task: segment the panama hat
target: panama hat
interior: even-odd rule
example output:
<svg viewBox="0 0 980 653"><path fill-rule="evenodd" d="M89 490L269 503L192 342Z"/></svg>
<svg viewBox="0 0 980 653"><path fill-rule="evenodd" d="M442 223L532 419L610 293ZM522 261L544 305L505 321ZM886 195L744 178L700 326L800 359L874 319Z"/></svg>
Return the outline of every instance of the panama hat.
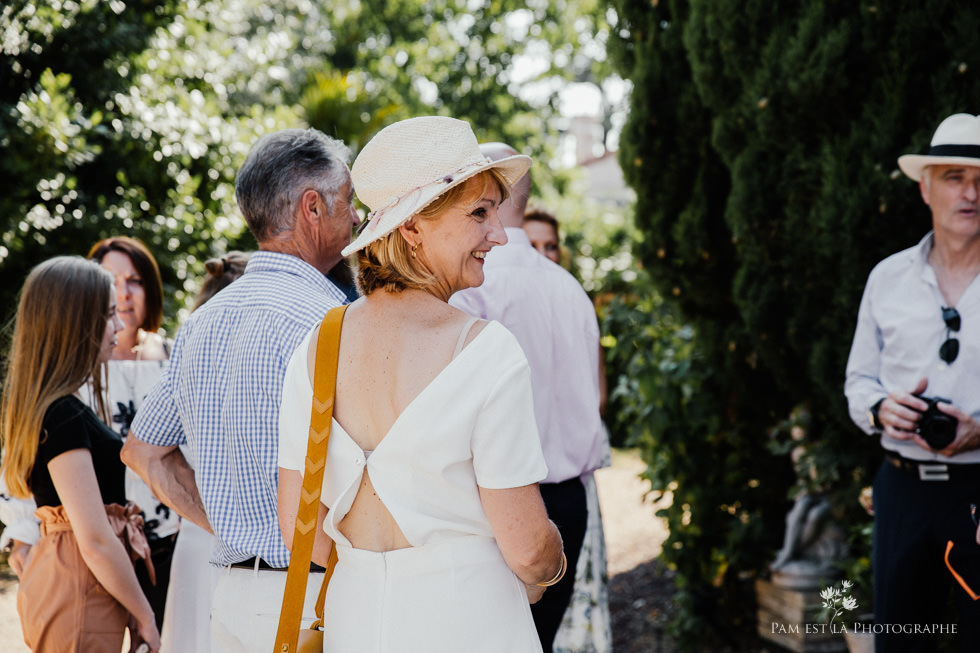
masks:
<svg viewBox="0 0 980 653"><path fill-rule="evenodd" d="M351 177L356 196L370 211L363 227L355 239L341 253L346 256L387 235L448 190L487 170L497 169L510 187L525 174L531 165L531 158L522 154L491 161L483 155L469 123L448 117L428 116L404 120L385 127L367 143L356 158L351 170Z"/></svg>
<svg viewBox="0 0 980 653"><path fill-rule="evenodd" d="M924 168L930 165L963 165L980 167L980 116L960 113L951 115L940 123L933 136L928 154L922 155L904 155L898 158L899 167L907 176L916 181L921 181Z"/></svg>

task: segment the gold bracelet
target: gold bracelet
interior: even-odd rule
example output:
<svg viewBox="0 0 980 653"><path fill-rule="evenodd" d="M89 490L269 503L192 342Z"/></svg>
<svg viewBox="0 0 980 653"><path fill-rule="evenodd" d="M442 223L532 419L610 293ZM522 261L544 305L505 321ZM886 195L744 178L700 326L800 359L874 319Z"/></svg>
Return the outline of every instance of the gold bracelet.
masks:
<svg viewBox="0 0 980 653"><path fill-rule="evenodd" d="M562 551L559 569L553 578L545 582L536 583L537 586L542 587L549 587L554 585L561 581L565 574L567 569L567 559L564 551Z"/></svg>

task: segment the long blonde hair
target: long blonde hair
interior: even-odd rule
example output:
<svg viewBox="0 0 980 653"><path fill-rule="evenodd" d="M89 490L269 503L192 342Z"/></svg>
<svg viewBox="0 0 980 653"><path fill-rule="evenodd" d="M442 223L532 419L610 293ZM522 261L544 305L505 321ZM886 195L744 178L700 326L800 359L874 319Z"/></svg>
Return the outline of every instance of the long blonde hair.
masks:
<svg viewBox="0 0 980 653"><path fill-rule="evenodd" d="M0 423L4 452L1 470L9 492L16 497L30 496L29 478L36 459L44 415L55 399L75 393L89 378L93 380L99 410L105 419L105 403L98 385L100 377L99 359L112 293L113 277L96 263L77 256L63 256L50 259L33 268L21 289L12 341L8 356Z"/></svg>

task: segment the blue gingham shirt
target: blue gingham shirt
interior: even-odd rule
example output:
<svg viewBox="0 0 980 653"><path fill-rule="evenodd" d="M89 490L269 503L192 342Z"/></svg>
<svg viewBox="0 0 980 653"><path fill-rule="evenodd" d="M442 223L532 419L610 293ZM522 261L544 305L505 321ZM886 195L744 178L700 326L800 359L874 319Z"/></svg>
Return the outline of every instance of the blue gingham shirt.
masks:
<svg viewBox="0 0 980 653"><path fill-rule="evenodd" d="M221 566L258 556L274 567L288 567L289 553L281 538L277 517L278 447L278 422L283 378L290 356L303 338L329 309L345 303L345 294L316 269L297 257L260 250L252 255L242 276L192 314L179 331L168 367L139 410L132 425L132 434L147 443L166 447L186 444L208 519L218 538L210 563Z"/></svg>

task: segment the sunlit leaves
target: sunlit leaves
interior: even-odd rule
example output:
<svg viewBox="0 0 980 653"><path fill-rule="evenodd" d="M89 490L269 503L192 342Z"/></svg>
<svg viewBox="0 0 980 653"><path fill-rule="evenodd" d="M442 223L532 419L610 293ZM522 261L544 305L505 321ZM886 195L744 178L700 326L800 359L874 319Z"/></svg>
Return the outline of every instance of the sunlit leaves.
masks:
<svg viewBox="0 0 980 653"><path fill-rule="evenodd" d="M548 162L557 131L553 126L555 86L535 95L527 92L534 83L578 75L573 62L602 29L605 13L592 2L448 0L362 0L338 5L320 0L131 0L13 0L0 9L0 148L0 213L7 221L0 273L10 277L5 287L16 288L26 268L52 252L84 252L95 239L123 231L147 240L160 261L169 293L181 303L185 284L192 292L202 258L231 246L252 247L233 199L234 173L257 136L276 129L311 124L351 142L355 149L383 124L397 118L426 113L451 114L471 121L483 140L506 140ZM56 180L60 174L74 191L69 195L38 191L42 180ZM547 64L530 78L521 74L528 55L539 56ZM551 173L545 167L537 177L545 180Z"/></svg>

